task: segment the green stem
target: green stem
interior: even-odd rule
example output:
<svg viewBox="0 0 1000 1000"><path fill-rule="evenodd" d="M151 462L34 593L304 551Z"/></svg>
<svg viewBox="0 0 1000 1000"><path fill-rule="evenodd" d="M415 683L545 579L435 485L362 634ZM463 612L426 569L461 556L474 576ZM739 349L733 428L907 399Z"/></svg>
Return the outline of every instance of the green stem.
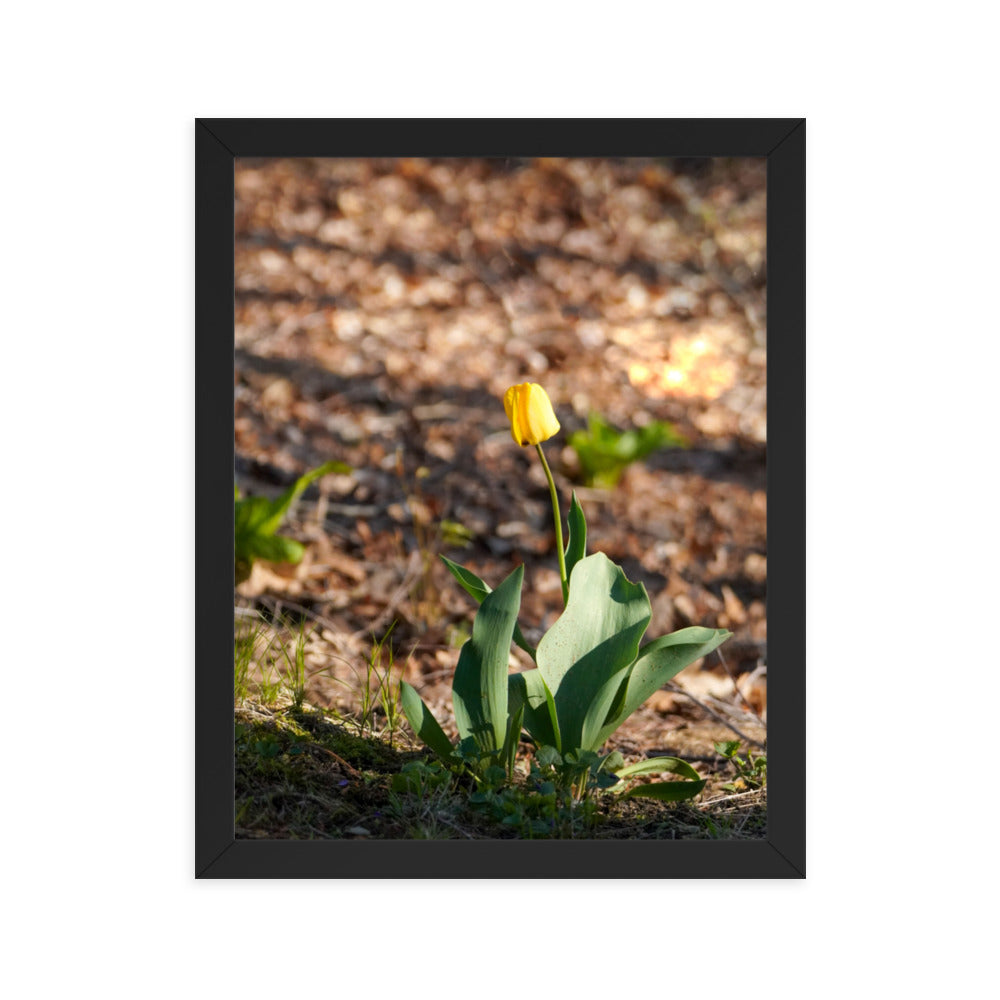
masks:
<svg viewBox="0 0 1000 1000"><path fill-rule="evenodd" d="M557 553L564 604L568 601L569 587L566 571L561 519L558 496L552 474L540 443L535 446L536 448L549 484L554 517Z"/></svg>

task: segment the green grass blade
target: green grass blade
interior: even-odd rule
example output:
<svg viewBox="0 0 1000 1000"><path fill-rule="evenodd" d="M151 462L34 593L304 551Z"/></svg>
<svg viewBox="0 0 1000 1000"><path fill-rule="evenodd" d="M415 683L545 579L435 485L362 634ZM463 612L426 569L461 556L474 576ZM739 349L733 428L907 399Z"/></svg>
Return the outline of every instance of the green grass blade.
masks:
<svg viewBox="0 0 1000 1000"><path fill-rule="evenodd" d="M415 734L435 753L446 761L451 758L453 747L433 715L412 686L404 681L400 681L400 703L406 717Z"/></svg>
<svg viewBox="0 0 1000 1000"><path fill-rule="evenodd" d="M508 656L520 603L520 593L524 570L523 565L517 567L496 589L484 598L474 620L472 636L462 647L453 683L453 703L460 740L473 736L483 752L499 751L503 745L506 733L508 709Z"/></svg>

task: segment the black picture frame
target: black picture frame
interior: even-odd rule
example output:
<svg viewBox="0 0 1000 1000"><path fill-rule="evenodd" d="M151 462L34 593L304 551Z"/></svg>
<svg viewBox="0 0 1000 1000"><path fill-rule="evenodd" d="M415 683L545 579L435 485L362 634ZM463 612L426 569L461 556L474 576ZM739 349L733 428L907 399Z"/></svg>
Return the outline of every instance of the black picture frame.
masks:
<svg viewBox="0 0 1000 1000"><path fill-rule="evenodd" d="M803 878L805 869L805 118L775 119L196 119L196 707L196 877L204 878ZM768 835L765 841L252 841L235 839L234 721L232 695L233 468L234 170L236 157L370 157L399 156L753 156L767 159L768 385L781 388L769 393L767 476L768 502Z"/></svg>

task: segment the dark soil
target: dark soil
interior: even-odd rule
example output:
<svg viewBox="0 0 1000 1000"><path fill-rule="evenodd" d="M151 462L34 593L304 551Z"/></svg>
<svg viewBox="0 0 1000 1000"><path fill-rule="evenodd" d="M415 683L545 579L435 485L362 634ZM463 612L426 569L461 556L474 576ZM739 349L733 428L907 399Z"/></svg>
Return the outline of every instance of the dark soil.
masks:
<svg viewBox="0 0 1000 1000"><path fill-rule="evenodd" d="M698 763L699 771L710 780L698 804L671 804L645 799L624 799L607 793L594 796L585 808L545 809L520 775L511 793L489 808L469 800L476 787L472 782L444 774L440 782L400 788L398 781L403 766L426 755L403 737L403 746L389 747L385 738L360 738L352 727L334 723L321 708L267 708L251 704L236 711L236 834L239 839L471 839L548 838L641 839L645 838L756 839L766 833L766 791L721 787L733 781L732 768L716 756Z"/></svg>

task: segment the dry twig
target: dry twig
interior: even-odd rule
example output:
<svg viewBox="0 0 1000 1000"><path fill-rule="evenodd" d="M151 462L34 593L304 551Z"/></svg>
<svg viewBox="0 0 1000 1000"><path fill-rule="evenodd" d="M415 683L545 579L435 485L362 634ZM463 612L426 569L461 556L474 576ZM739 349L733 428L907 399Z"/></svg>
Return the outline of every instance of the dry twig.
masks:
<svg viewBox="0 0 1000 1000"><path fill-rule="evenodd" d="M672 681L665 686L671 691L685 696L701 708L714 719L732 731L743 740L765 750L765 744L747 735L697 698Z"/></svg>

